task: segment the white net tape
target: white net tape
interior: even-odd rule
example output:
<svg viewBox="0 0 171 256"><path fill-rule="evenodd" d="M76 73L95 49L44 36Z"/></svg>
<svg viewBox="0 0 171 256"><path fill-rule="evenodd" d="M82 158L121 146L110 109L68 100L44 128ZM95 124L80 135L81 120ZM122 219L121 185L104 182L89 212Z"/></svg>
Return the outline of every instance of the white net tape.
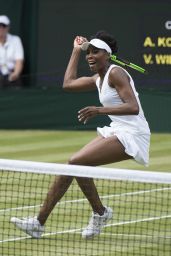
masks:
<svg viewBox="0 0 171 256"><path fill-rule="evenodd" d="M19 172L25 172L36 173L56 175L64 175L80 177L89 177L94 178L116 180L133 181L147 183L152 183L171 184L171 173L146 171L137 170L119 169L115 168L97 167L84 166L74 165L62 164L52 163L38 162L18 160L4 159L0 159L0 170L3 170Z"/></svg>

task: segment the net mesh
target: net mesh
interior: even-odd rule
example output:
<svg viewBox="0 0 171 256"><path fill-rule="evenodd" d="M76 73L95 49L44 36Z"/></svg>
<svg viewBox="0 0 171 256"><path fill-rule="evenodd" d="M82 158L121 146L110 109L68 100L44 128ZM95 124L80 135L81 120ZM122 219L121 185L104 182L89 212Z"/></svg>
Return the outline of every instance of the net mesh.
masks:
<svg viewBox="0 0 171 256"><path fill-rule="evenodd" d="M0 160L0 226L1 231L0 236L0 255L73 255L103 255L107 256L112 255L125 256L138 255L151 256L162 255L169 256L171 252L171 173L161 173L113 169L96 167L74 166L45 163L38 163L27 161ZM87 225L91 216L91 209L90 205L78 186L77 182L74 180L68 191L62 199L56 206L47 220L45 227L45 231L42 235L41 239L34 239L18 229L10 222L11 217L17 217L19 218L37 215L46 196L49 188L58 175L63 175L93 177L103 204L112 208L114 213L112 219L105 225L100 234L92 239L83 239L81 235L83 230Z"/></svg>

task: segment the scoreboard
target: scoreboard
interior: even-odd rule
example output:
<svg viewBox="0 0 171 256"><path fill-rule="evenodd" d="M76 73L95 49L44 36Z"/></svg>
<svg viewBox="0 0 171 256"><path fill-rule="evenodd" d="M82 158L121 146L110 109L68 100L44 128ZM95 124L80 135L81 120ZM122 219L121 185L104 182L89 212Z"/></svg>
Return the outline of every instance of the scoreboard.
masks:
<svg viewBox="0 0 171 256"><path fill-rule="evenodd" d="M161 13L158 11L155 16L145 18L142 31L142 35L140 39L141 41L141 47L140 51L142 52L141 57L141 62L144 67L149 71L149 81L147 78L147 86L164 89L171 89L171 14L169 18L166 11L166 13Z"/></svg>

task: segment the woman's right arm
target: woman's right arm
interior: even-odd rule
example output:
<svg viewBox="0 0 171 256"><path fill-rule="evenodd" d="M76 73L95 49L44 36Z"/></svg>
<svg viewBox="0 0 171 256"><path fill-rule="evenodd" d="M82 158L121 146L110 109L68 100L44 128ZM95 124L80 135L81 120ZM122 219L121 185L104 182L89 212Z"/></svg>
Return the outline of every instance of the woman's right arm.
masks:
<svg viewBox="0 0 171 256"><path fill-rule="evenodd" d="M77 92L94 90L96 87L95 81L96 79L96 75L91 77L83 77L77 78L78 64L81 52L81 44L86 41L86 39L82 37L79 37L80 40L78 44L78 37L76 37L74 41L74 46L69 62L64 76L63 89L67 91L73 91Z"/></svg>

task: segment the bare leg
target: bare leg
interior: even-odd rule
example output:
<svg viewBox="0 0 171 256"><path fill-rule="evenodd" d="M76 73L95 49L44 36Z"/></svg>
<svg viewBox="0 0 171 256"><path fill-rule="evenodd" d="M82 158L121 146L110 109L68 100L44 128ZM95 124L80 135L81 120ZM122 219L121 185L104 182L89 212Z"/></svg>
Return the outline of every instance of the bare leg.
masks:
<svg viewBox="0 0 171 256"><path fill-rule="evenodd" d="M115 136L107 138L102 138L104 137L99 136L91 142L84 147L78 152L70 159L70 164L74 164L92 166L96 166L128 159L132 158L132 157L126 154L123 146ZM93 179L76 177L76 179L82 191L90 203L94 212L97 212L99 215L103 215L105 209L100 199L96 188Z"/></svg>
<svg viewBox="0 0 171 256"><path fill-rule="evenodd" d="M58 176L60 177L56 177L54 182L51 187L49 191L42 207L37 218L42 226L43 225L44 225L48 217L58 201L59 201L68 189L71 184L73 180L73 177L69 176Z"/></svg>
<svg viewBox="0 0 171 256"><path fill-rule="evenodd" d="M128 159L132 158L126 154L122 145L118 140L117 137L113 136L109 138L104 138L98 135L98 137L85 146L70 159L69 164L95 166L101 165ZM73 180L73 177L67 176L61 176L56 178L49 191L42 207L38 215L38 219L41 225L44 225L48 217L58 201L59 201L68 189L71 184ZM96 188L93 179L87 178L83 178L75 177L82 191L87 198L91 205L94 212L96 212L100 215L103 215L104 211L104 207L100 199Z"/></svg>
<svg viewBox="0 0 171 256"><path fill-rule="evenodd" d="M104 214L105 208L102 203L100 199L95 185L93 179L89 178L82 178L76 177L77 182L82 191L88 200L92 207L94 213L95 212L99 214L99 215L103 215Z"/></svg>

